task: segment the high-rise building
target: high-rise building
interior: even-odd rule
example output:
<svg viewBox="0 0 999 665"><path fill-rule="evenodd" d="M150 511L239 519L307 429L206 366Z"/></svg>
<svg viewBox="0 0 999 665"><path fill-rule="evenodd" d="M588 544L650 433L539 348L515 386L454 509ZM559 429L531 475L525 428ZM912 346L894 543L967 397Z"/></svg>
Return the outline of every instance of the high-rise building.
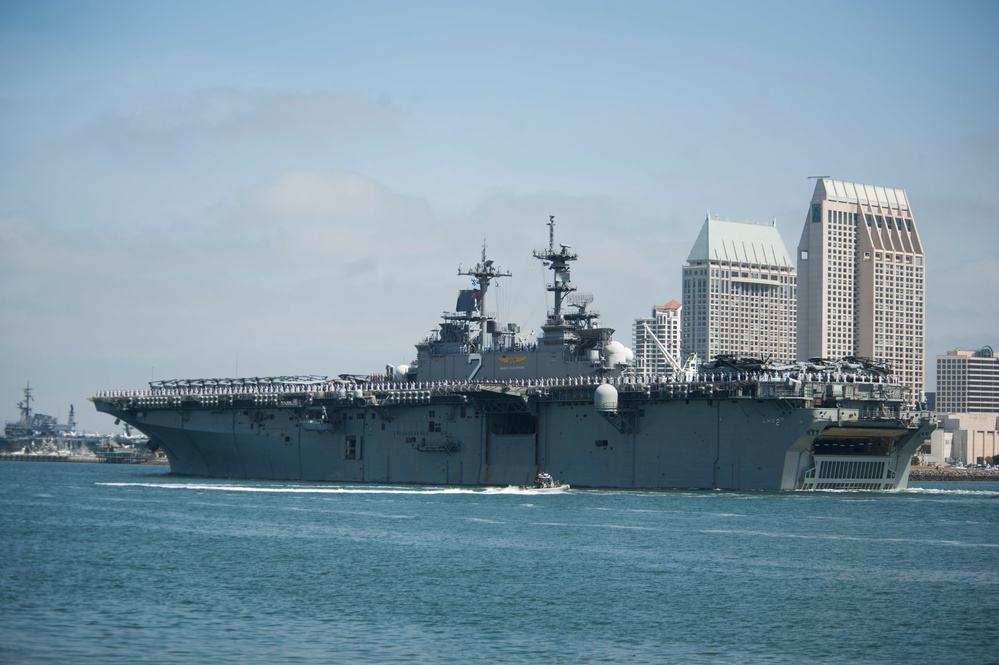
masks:
<svg viewBox="0 0 999 665"><path fill-rule="evenodd" d="M674 299L664 305L654 306L650 317L636 318L633 333L633 344L636 371L643 376L657 376L669 374L672 368L656 342L661 343L677 362L682 365L685 359L680 347L681 319L682 305Z"/></svg>
<svg viewBox="0 0 999 665"><path fill-rule="evenodd" d="M991 347L986 346L976 351L966 350L955 350L936 356L937 378L937 386L935 410L940 413L988 413L999 414L999 358L995 357Z"/></svg>
<svg viewBox="0 0 999 665"><path fill-rule="evenodd" d="M924 387L924 255L905 190L818 178L798 247L797 356L839 359L845 356L858 356L888 363L902 382L912 389L911 401L920 401Z"/></svg>
<svg viewBox="0 0 999 665"><path fill-rule="evenodd" d="M702 361L725 355L771 359L781 363L795 360L796 277L795 267L774 223L766 224L718 219L708 215L683 268L683 296L682 345L685 350L696 352Z"/></svg>

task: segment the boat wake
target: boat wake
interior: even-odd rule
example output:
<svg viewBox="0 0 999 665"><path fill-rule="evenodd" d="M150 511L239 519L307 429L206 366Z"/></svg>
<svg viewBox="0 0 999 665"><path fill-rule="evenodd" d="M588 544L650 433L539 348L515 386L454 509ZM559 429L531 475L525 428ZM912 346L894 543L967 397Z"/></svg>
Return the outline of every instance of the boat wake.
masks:
<svg viewBox="0 0 999 665"><path fill-rule="evenodd" d="M441 487L355 486L303 486L299 485L277 486L267 486L236 484L190 483L112 482L99 482L95 485L110 487L141 488L179 490L287 494L381 494L412 495L430 495L467 494L479 496L494 495L534 495L543 493L536 490L513 486L503 488L495 487Z"/></svg>
<svg viewBox="0 0 999 665"><path fill-rule="evenodd" d="M979 498L992 497L999 498L999 489L987 489L983 488L975 489L959 488L961 489L941 488L910 487L904 490L896 491L901 494L908 494L930 496L939 496L946 497L967 496Z"/></svg>

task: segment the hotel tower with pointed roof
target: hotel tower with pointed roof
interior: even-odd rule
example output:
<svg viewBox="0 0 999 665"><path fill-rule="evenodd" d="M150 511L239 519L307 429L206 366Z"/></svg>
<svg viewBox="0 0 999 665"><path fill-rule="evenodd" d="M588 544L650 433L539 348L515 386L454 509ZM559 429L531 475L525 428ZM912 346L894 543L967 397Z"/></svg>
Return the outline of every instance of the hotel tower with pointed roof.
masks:
<svg viewBox="0 0 999 665"><path fill-rule="evenodd" d="M905 190L818 177L798 247L798 354L801 358L859 356L890 364L901 381L912 388L911 401L921 400L924 388L925 256Z"/></svg>
<svg viewBox="0 0 999 665"><path fill-rule="evenodd" d="M767 358L781 363L795 360L796 338L796 274L794 264L774 223L763 224L714 218L708 215L683 268L683 296L682 341L685 351L695 351L703 362L721 355Z"/></svg>

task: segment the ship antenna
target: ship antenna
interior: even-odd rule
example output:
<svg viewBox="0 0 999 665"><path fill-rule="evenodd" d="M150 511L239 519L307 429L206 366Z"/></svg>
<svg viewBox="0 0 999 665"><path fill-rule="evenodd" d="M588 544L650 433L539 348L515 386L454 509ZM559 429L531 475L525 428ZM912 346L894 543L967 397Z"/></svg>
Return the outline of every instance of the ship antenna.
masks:
<svg viewBox="0 0 999 665"><path fill-rule="evenodd" d="M458 274L473 277L477 286L478 293L475 298L478 311L479 332L477 341L482 349L488 344L487 336L487 322L491 318L486 309L487 303L486 297L491 281L497 278L512 276L509 271L501 270L496 267L493 260L487 259L487 245L484 239L482 248L481 261L473 268L463 271L459 265Z"/></svg>
<svg viewBox="0 0 999 665"><path fill-rule="evenodd" d="M25 424L30 423L31 417L31 408L30 403L33 399L31 393L30 382L29 380L24 391L24 401L19 403L18 405L20 409L22 420Z"/></svg>
<svg viewBox="0 0 999 665"><path fill-rule="evenodd" d="M554 294L554 307L551 316L554 320L560 320L563 301L570 292L575 291L576 287L571 283L568 263L577 259L577 255L571 251L571 246L561 243L559 251L555 251L554 238L554 215L550 215L548 224L550 236L550 243L547 252L543 250L535 250L533 254L535 258L541 259L545 267L551 270L554 274L553 282L547 285L545 289Z"/></svg>

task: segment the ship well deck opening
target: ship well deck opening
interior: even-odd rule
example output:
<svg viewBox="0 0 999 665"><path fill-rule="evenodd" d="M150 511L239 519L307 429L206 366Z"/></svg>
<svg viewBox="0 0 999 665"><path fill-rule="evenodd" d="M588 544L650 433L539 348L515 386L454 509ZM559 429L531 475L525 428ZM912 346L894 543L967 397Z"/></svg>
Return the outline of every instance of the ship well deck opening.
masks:
<svg viewBox="0 0 999 665"><path fill-rule="evenodd" d="M894 443L893 439L885 437L867 438L848 439L844 438L828 439L817 438L813 443L811 451L813 455L840 455L883 456L891 454L894 448Z"/></svg>

